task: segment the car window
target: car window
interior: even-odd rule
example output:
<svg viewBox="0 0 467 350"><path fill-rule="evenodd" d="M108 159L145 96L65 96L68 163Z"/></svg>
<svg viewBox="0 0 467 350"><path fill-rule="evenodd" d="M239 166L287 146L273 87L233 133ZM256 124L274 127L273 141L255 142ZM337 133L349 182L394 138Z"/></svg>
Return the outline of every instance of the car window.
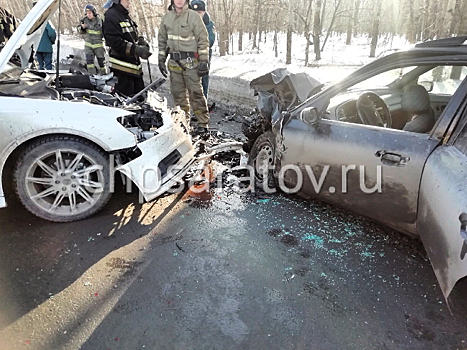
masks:
<svg viewBox="0 0 467 350"><path fill-rule="evenodd" d="M425 134L429 134L462 81L467 75L467 67L462 66L423 64L424 65L397 67L375 75L341 91L330 99L325 118L350 123L361 124Z"/></svg>
<svg viewBox="0 0 467 350"><path fill-rule="evenodd" d="M403 67L390 70L376 75L357 84L353 86L353 89L363 89L372 88L385 87L397 80L400 79L408 73L414 70L417 66L411 66L409 67Z"/></svg>
<svg viewBox="0 0 467 350"><path fill-rule="evenodd" d="M439 66L419 76L418 83L422 84L425 82L433 83L433 87L430 93L437 94L442 94L453 95L467 74L467 67L463 66Z"/></svg>

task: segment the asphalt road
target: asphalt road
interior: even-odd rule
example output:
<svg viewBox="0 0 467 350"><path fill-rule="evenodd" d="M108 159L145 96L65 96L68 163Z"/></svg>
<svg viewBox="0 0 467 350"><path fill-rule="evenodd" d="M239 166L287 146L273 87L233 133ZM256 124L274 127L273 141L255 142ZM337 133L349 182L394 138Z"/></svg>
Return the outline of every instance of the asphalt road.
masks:
<svg viewBox="0 0 467 350"><path fill-rule="evenodd" d="M189 199L182 195L167 196L151 203L139 204L137 194L116 193L107 207L97 215L87 220L68 224L53 224L34 218L11 197L9 208L0 210L0 349L257 349L467 349L466 282L460 281L450 299L451 314L443 298L421 243L355 215L317 201L306 201L297 197L242 194L229 185L225 190L213 189L211 200L204 201ZM220 128L238 128L236 121L216 123L224 118L220 109L215 124Z"/></svg>

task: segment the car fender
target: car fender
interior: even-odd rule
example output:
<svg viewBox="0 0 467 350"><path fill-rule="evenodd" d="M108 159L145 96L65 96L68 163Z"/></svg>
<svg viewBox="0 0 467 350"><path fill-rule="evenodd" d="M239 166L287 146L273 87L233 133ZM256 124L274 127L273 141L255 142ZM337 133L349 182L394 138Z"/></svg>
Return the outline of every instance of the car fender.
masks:
<svg viewBox="0 0 467 350"><path fill-rule="evenodd" d="M94 142L107 152L133 147L137 144L135 136L118 122L117 118L133 113L121 109L109 107L93 105L86 102L75 102L46 100L10 97L2 97L0 108L0 176L1 180L5 163L15 149L29 140L41 136L57 134L66 134L78 136ZM0 207L5 206L4 195L2 186L0 183Z"/></svg>

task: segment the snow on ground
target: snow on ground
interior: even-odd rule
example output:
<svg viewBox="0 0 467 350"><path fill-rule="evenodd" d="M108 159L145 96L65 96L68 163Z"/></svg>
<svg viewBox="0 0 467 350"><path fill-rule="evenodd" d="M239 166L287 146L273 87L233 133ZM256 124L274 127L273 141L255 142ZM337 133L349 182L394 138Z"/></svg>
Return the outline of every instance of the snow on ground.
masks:
<svg viewBox="0 0 467 350"><path fill-rule="evenodd" d="M276 59L273 47L273 33L268 33L266 37L266 43L263 36L258 48L252 49L252 41L247 39L249 34L245 34L243 39L244 47L243 51L238 52L238 36L234 36L234 55L220 56L217 41L215 45L211 65L211 76L237 78L248 81L280 67L286 67L293 72L306 72L311 76L323 83L336 81L341 79L359 67L374 59L369 57L371 40L366 36L362 36L352 39L352 45L345 45L345 35L338 35L330 36L326 44L320 61L314 61L313 47L310 47L309 62L310 67L304 67L306 42L304 37L294 34L292 49L292 64L285 65L286 47L286 37L285 33L279 35L278 42L278 55ZM377 56L389 50L408 47L408 43L405 38L395 36L388 38L384 37L380 38L376 52ZM61 35L61 57L64 58L73 53L73 49L84 49L84 41L77 36ZM150 58L150 63L157 64L157 40L153 40L153 54Z"/></svg>

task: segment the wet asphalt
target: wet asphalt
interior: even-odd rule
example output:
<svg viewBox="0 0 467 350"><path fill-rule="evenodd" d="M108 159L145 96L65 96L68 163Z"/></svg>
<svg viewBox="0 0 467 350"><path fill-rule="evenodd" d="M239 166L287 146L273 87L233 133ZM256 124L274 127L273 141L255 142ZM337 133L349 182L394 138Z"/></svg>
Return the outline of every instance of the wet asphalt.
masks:
<svg viewBox="0 0 467 350"><path fill-rule="evenodd" d="M76 223L54 224L33 217L11 196L8 208L0 210L0 349L275 349L467 349L466 281L459 282L447 304L443 298L421 243L356 215L321 202L283 195L245 194L231 185L213 190L211 200L188 199L184 194L166 196L150 203L140 204L136 193L117 192L107 207L94 217ZM237 135L240 124L234 120L227 121L221 108L213 116L214 127Z"/></svg>

